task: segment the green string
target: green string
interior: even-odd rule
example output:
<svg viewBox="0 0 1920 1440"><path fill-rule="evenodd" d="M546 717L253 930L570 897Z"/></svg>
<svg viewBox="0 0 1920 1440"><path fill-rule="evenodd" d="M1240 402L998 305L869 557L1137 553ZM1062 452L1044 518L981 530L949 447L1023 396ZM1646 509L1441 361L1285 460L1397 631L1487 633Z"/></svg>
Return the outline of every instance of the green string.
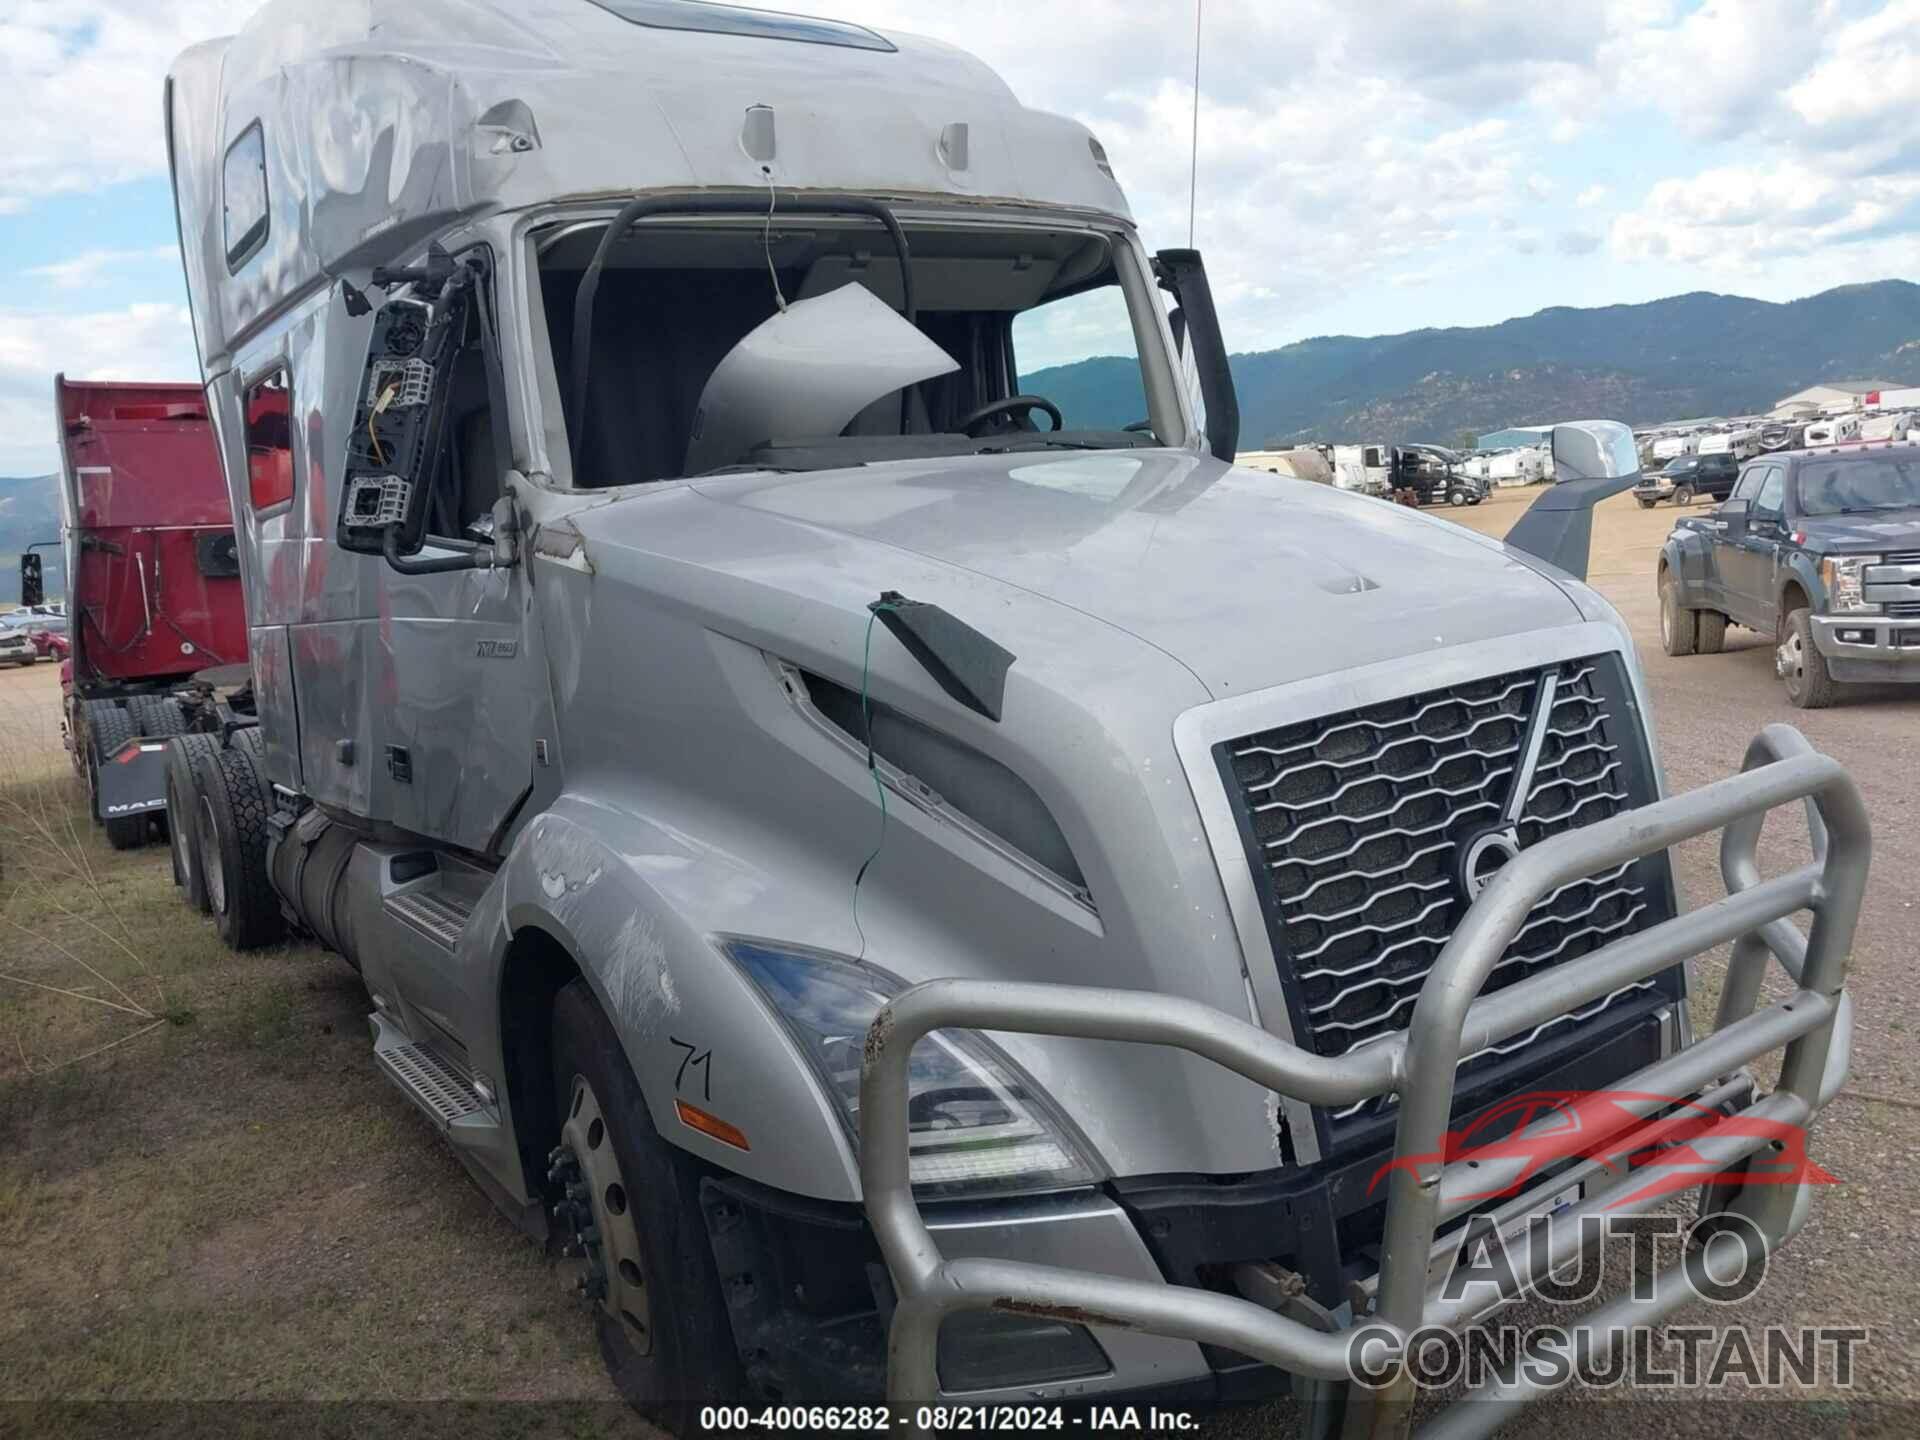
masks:
<svg viewBox="0 0 1920 1440"><path fill-rule="evenodd" d="M857 959L864 960L866 938L859 916L860 889L864 877L883 849L888 828L888 807L885 787L877 771L873 741L869 687L871 663L871 644L874 627L880 612L895 612L899 607L891 603L879 602L871 605L865 636L860 700L867 767L874 786L879 808L880 822L875 844L857 871L853 884L852 918L860 943Z"/></svg>

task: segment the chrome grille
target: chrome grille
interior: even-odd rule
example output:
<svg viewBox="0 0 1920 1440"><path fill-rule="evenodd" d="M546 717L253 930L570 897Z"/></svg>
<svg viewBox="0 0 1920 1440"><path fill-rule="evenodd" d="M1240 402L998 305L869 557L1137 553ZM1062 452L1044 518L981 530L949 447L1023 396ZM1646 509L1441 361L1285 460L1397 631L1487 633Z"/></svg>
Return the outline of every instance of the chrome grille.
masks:
<svg viewBox="0 0 1920 1440"><path fill-rule="evenodd" d="M1903 552L1892 552L1884 555L1881 563L1893 565L1902 564L1920 564L1920 551L1907 551Z"/></svg>
<svg viewBox="0 0 1920 1440"><path fill-rule="evenodd" d="M1427 973L1467 906L1457 857L1475 835L1501 824L1546 675L1555 677L1541 748L1516 828L1522 849L1552 834L1610 816L1652 793L1639 777L1641 762L1617 660L1597 657L1478 680L1258 733L1222 746L1222 762L1259 872L1273 945L1291 1005L1296 1039L1325 1055L1339 1055L1405 1029ZM1657 919L1666 901L1650 892L1647 869L1638 864L1574 881L1540 901L1488 982L1489 991L1582 954ZM1566 1029L1632 997L1610 996L1563 1022Z"/></svg>
<svg viewBox="0 0 1920 1440"><path fill-rule="evenodd" d="M1887 603L1885 611L1888 616L1896 618L1907 618L1920 616L1920 601L1895 601Z"/></svg>

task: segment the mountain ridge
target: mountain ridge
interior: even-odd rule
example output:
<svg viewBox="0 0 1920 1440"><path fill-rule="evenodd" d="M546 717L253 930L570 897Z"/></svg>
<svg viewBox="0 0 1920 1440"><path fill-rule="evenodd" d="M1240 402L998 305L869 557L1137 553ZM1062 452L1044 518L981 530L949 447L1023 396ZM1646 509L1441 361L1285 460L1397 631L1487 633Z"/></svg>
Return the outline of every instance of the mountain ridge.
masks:
<svg viewBox="0 0 1920 1440"><path fill-rule="evenodd" d="M1317 335L1275 350L1230 355L1240 402L1243 450L1304 441L1444 441L1515 425L1600 416L1642 425L1702 415L1754 413L1813 383L1864 378L1911 378L1920 373L1920 284L1892 279L1853 283L1783 303L1697 290L1655 301L1585 308L1554 306L1487 326L1428 327L1386 336ZM1021 387L1055 400L1076 427L1123 425L1138 419L1138 388L1130 359L1100 357L1023 376Z"/></svg>

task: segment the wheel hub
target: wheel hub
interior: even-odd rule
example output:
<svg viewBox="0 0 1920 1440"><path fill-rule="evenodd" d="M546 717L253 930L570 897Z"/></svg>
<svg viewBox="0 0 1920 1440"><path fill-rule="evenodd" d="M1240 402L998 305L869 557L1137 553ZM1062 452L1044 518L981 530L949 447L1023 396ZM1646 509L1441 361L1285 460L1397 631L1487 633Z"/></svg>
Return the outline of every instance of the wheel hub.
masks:
<svg viewBox="0 0 1920 1440"><path fill-rule="evenodd" d="M203 795L201 799L198 833L203 875L211 908L214 914L223 915L227 912L227 897L223 865L221 860L211 801Z"/></svg>
<svg viewBox="0 0 1920 1440"><path fill-rule="evenodd" d="M651 1312L644 1264L628 1191L597 1096L584 1077L575 1076L560 1145L549 1154L548 1180L560 1197L551 1209L555 1224L564 1237L561 1254L585 1262L585 1271L574 1288L622 1326L630 1343L643 1355L652 1352Z"/></svg>
<svg viewBox="0 0 1920 1440"><path fill-rule="evenodd" d="M1803 655L1798 634L1791 634L1776 650L1776 671L1781 678L1791 683L1799 677L1803 669Z"/></svg>

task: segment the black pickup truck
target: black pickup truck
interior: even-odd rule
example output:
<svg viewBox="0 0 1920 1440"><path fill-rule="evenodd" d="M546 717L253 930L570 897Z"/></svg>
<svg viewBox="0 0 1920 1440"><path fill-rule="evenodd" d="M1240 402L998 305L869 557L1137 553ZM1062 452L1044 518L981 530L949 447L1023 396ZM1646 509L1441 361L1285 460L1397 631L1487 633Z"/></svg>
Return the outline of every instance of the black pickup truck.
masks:
<svg viewBox="0 0 1920 1440"><path fill-rule="evenodd" d="M1688 505L1697 495L1723 501L1729 497L1738 477L1740 463L1729 453L1711 453L1703 455L1688 455L1675 458L1661 470L1647 473L1631 491L1641 508L1651 508L1664 499L1670 499L1677 505Z"/></svg>
<svg viewBox="0 0 1920 1440"><path fill-rule="evenodd" d="M1731 496L1707 515L1679 519L1663 547L1657 573L1663 646L1673 656L1720 652L1728 623L1741 624L1775 638L1776 669L1794 706L1817 709L1831 703L1841 682L1920 682L1920 444L1854 445L1760 456L1745 463Z"/></svg>

